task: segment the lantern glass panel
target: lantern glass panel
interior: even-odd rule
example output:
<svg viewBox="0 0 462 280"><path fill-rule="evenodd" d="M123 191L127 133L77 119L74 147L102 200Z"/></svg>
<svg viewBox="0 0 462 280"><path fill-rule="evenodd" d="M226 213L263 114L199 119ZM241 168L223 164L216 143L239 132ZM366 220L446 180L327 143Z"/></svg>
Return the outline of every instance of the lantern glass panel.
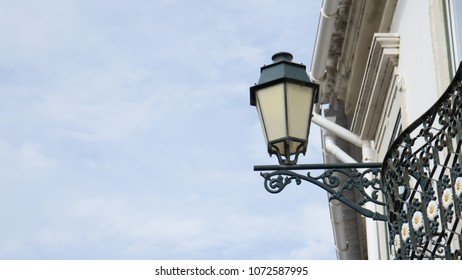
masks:
<svg viewBox="0 0 462 280"><path fill-rule="evenodd" d="M309 87L292 83L287 83L286 86L287 94L288 126L289 136L295 138L307 141L308 132L309 128L309 123L311 119L312 100L313 94L313 89Z"/></svg>
<svg viewBox="0 0 462 280"><path fill-rule="evenodd" d="M282 83L259 89L256 94L257 104L257 108L266 139L267 142L271 142L277 139L283 138L287 136L286 121L284 90L284 85Z"/></svg>

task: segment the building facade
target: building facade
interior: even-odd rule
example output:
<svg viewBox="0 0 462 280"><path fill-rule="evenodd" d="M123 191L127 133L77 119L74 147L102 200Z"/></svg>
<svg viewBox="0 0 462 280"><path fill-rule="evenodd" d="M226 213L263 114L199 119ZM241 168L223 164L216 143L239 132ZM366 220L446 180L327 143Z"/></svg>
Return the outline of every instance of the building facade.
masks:
<svg viewBox="0 0 462 280"><path fill-rule="evenodd" d="M359 135L363 141L370 141L371 151L366 154L364 150L335 136L328 131L322 131L324 147L332 143L357 162L384 162L390 157L389 151L396 139L402 137L403 132L430 109L447 90L456 73L462 54L462 3L451 0L324 0L321 9L317 38L309 77L320 85L320 95L316 110L319 114ZM414 247L405 245L410 240L424 242L423 251L433 251L433 256L448 254L446 250L437 248L442 239L449 239L452 257L460 251L458 218L460 214L456 205L452 209L454 220L442 222L451 224L450 234L446 233L435 237L428 235L432 224L435 228L434 233L444 231L445 226L440 222L428 221L430 214L405 205L403 219L394 219L394 223L378 222L366 219L342 204L332 201L330 205L332 223L338 259L391 259L397 255L417 258L423 255ZM424 209L434 203L420 189L433 189L431 179L425 181L419 177L411 180L418 181L411 202ZM415 217L416 212L423 213L427 220L425 224L410 230L411 234L409 238L402 231L408 227L406 215ZM442 205L442 191L436 189L437 181L432 196L441 217L446 210ZM327 164L348 161L325 148L324 159ZM449 184L456 181L457 175L451 175L451 168L443 168L438 178L448 178ZM459 158L444 161L446 165L457 166ZM375 211L386 212L386 208L372 205ZM390 236L391 227L396 227L397 236ZM459 144L455 139L456 143L453 154L458 154ZM451 185L452 193L456 199L457 191ZM452 154L443 149L437 153ZM359 195L353 191L349 195L353 197ZM406 183L395 188L409 187Z"/></svg>

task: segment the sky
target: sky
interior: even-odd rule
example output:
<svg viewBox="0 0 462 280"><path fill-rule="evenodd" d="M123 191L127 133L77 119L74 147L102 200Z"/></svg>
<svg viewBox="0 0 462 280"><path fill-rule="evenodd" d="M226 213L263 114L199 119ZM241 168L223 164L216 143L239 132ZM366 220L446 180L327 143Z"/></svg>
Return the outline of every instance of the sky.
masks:
<svg viewBox="0 0 462 280"><path fill-rule="evenodd" d="M277 195L268 193L258 172L253 171L253 165L277 164L277 158L268 156L256 111L249 103L249 87L258 81L261 66L271 63L271 56L278 51L292 52L295 61L310 66L315 39L321 1L291 0L282 2L274 0L116 0L112 1L92 0L2 0L0 7L0 259L332 259L336 258L326 193L314 186L293 184ZM309 148L301 163L322 163L319 127L312 125Z"/></svg>

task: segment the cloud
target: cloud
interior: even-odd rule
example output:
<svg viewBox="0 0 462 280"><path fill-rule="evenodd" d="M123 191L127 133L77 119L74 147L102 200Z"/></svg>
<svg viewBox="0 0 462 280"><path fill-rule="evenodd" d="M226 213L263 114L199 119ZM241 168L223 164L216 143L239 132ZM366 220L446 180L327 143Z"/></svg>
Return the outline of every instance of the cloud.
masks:
<svg viewBox="0 0 462 280"><path fill-rule="evenodd" d="M3 237L3 241L16 243L0 251L0 257L11 255L22 258L36 258L59 255L63 258L168 259L241 259L249 258L296 259L309 259L332 258L326 247L332 246L331 238L326 238L326 232L322 229L329 220L327 205L320 203L307 203L305 207L290 207L291 212L281 211L274 211L272 206L282 207L287 203L265 194L273 202L269 204L243 198L239 202L239 193L234 199L233 208L229 203L229 198L215 196L214 201L200 192L180 192L176 196L161 194L141 197L137 194L127 196L107 195L81 197L75 200L70 197L63 197L41 206L37 222L26 226L26 230L19 232L14 236ZM91 247L91 253L78 248L78 243ZM20 253L13 249L26 248L32 246L36 251L25 250ZM250 207L258 211L250 211Z"/></svg>
<svg viewBox="0 0 462 280"><path fill-rule="evenodd" d="M0 179L0 190L11 190L15 187L19 187L26 182L30 183L45 177L57 166L58 161L44 152L38 143L29 142L16 144L9 143L0 139L0 168L3 174Z"/></svg>
<svg viewBox="0 0 462 280"><path fill-rule="evenodd" d="M40 150L38 144L30 143L26 143L19 147L19 159L22 165L25 165L41 169L46 169L51 168L56 165L56 160L51 159L46 157Z"/></svg>
<svg viewBox="0 0 462 280"><path fill-rule="evenodd" d="M265 193L260 175L252 171L252 164L276 163L274 158L268 158L255 110L249 106L248 87L258 80L259 68L269 61L274 51L294 50L298 62L307 62L311 53L305 25L299 22L309 19L313 9L306 9L308 1L281 5L278 1L167 1L63 1L49 0L44 1L7 1L0 4L0 25L9 27L0 30L0 37L5 38L0 45L0 89L2 100L0 104L0 157L1 179L0 220L5 227L0 232L0 258L238 258L315 258L323 255L325 232L309 230L313 224L326 226L307 212L328 211L324 195L312 194L311 189L292 187L278 197ZM279 14L292 14L281 18Z"/></svg>

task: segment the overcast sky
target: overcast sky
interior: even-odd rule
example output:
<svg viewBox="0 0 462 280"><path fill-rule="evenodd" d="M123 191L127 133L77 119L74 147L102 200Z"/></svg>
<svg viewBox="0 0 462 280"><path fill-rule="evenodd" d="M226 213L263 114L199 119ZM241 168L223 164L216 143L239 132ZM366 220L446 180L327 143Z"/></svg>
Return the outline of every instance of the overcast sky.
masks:
<svg viewBox="0 0 462 280"><path fill-rule="evenodd" d="M313 186L293 184L277 196L266 192L259 173L253 171L253 165L278 163L268 156L255 108L249 105L249 87L258 81L260 66L271 63L271 56L278 51L290 51L294 56L294 61L310 65L322 0L245 0L40 0L2 0L0 7L0 259L336 259L325 192ZM318 127L313 125L308 153L302 163L318 163L322 161Z"/></svg>

